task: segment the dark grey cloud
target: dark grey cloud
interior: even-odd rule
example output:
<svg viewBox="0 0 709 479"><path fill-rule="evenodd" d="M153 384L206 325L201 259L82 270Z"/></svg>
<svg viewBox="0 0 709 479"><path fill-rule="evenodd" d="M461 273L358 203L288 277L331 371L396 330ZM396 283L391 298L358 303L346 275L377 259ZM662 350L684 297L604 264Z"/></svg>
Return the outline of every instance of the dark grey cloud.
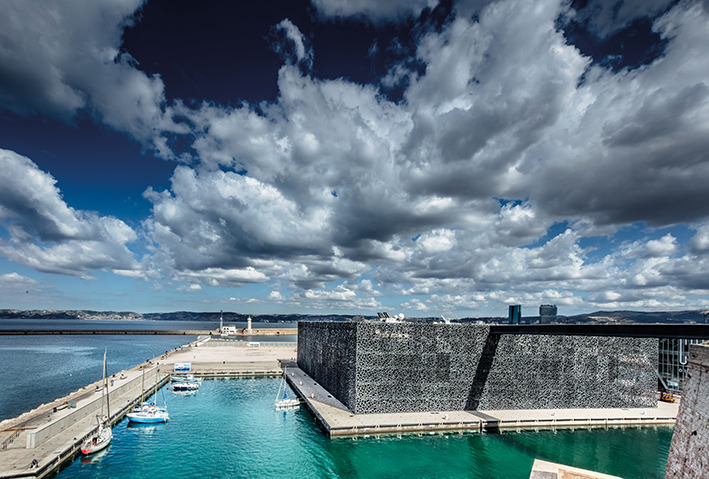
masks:
<svg viewBox="0 0 709 479"><path fill-rule="evenodd" d="M118 220L74 210L63 202L53 180L28 161L6 154L17 171L8 177L36 181L49 196L33 197L29 190L6 188L0 195L9 240L0 245L4 256L42 271L84 275L92 268L108 267L121 274L168 279L189 292L208 286L235 287L257 282L295 293L272 296L285 304L339 307L375 307L383 290L409 296L406 306L417 310L519 302L553 302L573 308L585 304L625 307L672 306L705 293L707 285L690 261L709 251L705 222L709 212L708 132L709 19L699 4L654 2L618 4L615 18L609 1L589 2L588 11L579 13L598 36L606 36L641 15L657 15L653 28L667 44L663 55L643 67L618 71L593 63L565 40L556 20L571 13L563 1L525 2L502 0L460 4L440 28L419 32L414 57L394 65L382 85L406 78L402 100L395 103L380 93L380 85L321 79L308 67L315 54L296 24L284 20L278 27L293 52L278 72L278 100L257 105L188 104L167 101L160 77L146 75L110 48L82 65L39 56L38 67L66 73L46 80L77 95L76 105L39 99L26 104L16 82L4 88L26 108L71 116L79 109L88 107L99 121L133 136L165 156L171 154L164 141L168 134L184 134L193 148L191 161L176 168L169 189L144 193L154 207L141 232L149 243L146 259L138 264L127 246L138 234ZM609 252L591 260L583 237L597 235L608 246L615 232L639 223L658 228L689 223L698 233L684 245L670 231L653 238L648 227L636 239L607 247ZM374 20L419 13L429 4L391 5L363 3L348 11L342 3L320 2L315 6L326 16L368 15ZM119 33L139 4L120 4L109 20L110 31ZM94 33L82 48L120 45L116 35ZM66 20L53 30L61 51L71 51L74 36L65 40ZM22 73L35 91L49 91L41 73ZM9 51L31 53L27 46Z"/></svg>

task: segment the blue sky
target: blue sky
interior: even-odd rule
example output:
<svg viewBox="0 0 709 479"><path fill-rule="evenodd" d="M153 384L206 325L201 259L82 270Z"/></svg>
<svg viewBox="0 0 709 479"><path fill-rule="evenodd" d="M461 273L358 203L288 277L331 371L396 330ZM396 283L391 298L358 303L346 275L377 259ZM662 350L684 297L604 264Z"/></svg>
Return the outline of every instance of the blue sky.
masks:
<svg viewBox="0 0 709 479"><path fill-rule="evenodd" d="M127 310L142 312L227 310L252 314L297 312L371 315L379 311L416 316L505 316L508 304L523 304L523 314L535 314L540 304L555 303L563 315L606 309L667 310L709 308L709 3L701 1L422 0L245 2L10 0L0 5L0 308Z"/></svg>

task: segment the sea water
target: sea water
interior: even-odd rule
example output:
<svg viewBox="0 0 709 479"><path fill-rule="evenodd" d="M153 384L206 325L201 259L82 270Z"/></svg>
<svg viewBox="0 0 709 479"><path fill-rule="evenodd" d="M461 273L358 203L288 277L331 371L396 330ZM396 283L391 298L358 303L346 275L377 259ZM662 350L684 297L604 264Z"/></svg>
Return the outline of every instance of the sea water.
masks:
<svg viewBox="0 0 709 479"><path fill-rule="evenodd" d="M0 421L11 418L67 395L102 378L103 352L107 351L107 368L109 376L128 369L164 353L196 340L198 336L178 335L26 335L0 335ZM181 330L214 329L219 323L168 321L59 320L0 320L0 330L38 330L61 329L97 330ZM297 336L275 336L251 337L257 341L297 341ZM298 327L293 323L254 323L261 327Z"/></svg>
<svg viewBox="0 0 709 479"><path fill-rule="evenodd" d="M181 395L163 387L171 421L163 425L132 427L126 419L115 425L113 441L109 448L98 456L77 458L58 474L58 479L81 478L116 478L153 479L157 477L208 478L438 478L525 479L529 477L534 459L538 458L632 479L663 478L673 427L659 427L532 431L493 433L455 433L345 438L328 438L319 428L307 410L276 411L273 406L279 387L279 379L250 379L204 380L198 393ZM156 402L163 403L159 392Z"/></svg>
<svg viewBox="0 0 709 479"><path fill-rule="evenodd" d="M303 407L295 411L275 411L273 406L280 383L277 379L204 380L197 394L182 395L163 388L172 420L166 425L130 427L126 419L115 426L112 445L94 457L75 459L57 475L61 478L154 478L158 477L255 478L303 477L308 478L528 478L535 458L551 461L631 479L663 478L673 430L671 426L631 428L523 431L519 432L381 436L329 439L319 428L311 415ZM110 375L196 339L188 336L0 336L0 420L14 417L39 405L54 400L101 378L103 351L107 349ZM49 329L42 323L36 329Z"/></svg>

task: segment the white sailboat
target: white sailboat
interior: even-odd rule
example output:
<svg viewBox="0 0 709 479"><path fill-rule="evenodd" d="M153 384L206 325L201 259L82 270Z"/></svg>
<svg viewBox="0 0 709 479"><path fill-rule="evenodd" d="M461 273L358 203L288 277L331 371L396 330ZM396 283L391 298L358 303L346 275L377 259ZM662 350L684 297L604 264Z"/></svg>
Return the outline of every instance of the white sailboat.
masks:
<svg viewBox="0 0 709 479"><path fill-rule="evenodd" d="M141 395L141 405L126 415L131 423L136 423L147 424L164 423L169 421L169 416L166 405L164 391L161 389L163 401L163 407L157 407L157 391L156 394L156 401L153 403L148 403L144 402L144 394ZM143 370L143 394L144 392L144 380L145 370ZM160 381L156 371L156 384Z"/></svg>
<svg viewBox="0 0 709 479"><path fill-rule="evenodd" d="M277 410L294 409L298 408L300 404L299 399L295 398L288 398L287 393L288 387L285 379L287 374L285 368L284 369L283 377L276 397L274 405ZM281 394L281 389L283 392L283 396L280 400Z"/></svg>
<svg viewBox="0 0 709 479"><path fill-rule="evenodd" d="M86 455L92 454L104 449L109 445L112 439L112 431L110 423L110 408L108 390L108 384L106 376L106 352L105 350L103 362L103 383L101 407L101 414L97 416L98 429L85 440L81 448L81 452ZM103 414L104 399L106 403L106 415Z"/></svg>

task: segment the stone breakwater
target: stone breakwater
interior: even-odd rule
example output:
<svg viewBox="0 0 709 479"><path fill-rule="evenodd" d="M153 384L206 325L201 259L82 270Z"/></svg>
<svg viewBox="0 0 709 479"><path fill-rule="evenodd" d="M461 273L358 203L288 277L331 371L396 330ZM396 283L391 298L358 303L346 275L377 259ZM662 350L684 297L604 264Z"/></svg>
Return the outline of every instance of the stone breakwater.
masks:
<svg viewBox="0 0 709 479"><path fill-rule="evenodd" d="M211 334L216 337L220 337L219 333L214 331L202 330L130 330L123 329L117 330L102 329L98 330L64 329L66 330L49 330L36 329L32 330L0 330L0 335L176 335L199 336L206 336ZM263 329L239 330L238 334L227 336L233 339L242 337L259 336L284 336L297 334L297 329L293 328L265 328Z"/></svg>
<svg viewBox="0 0 709 479"><path fill-rule="evenodd" d="M516 334L491 334L488 325L360 322L356 323L334 322L326 323L300 322L298 332L298 366L355 414L433 411L598 408L657 408L655 363L657 359L658 340L652 338L557 336L535 336Z"/></svg>

